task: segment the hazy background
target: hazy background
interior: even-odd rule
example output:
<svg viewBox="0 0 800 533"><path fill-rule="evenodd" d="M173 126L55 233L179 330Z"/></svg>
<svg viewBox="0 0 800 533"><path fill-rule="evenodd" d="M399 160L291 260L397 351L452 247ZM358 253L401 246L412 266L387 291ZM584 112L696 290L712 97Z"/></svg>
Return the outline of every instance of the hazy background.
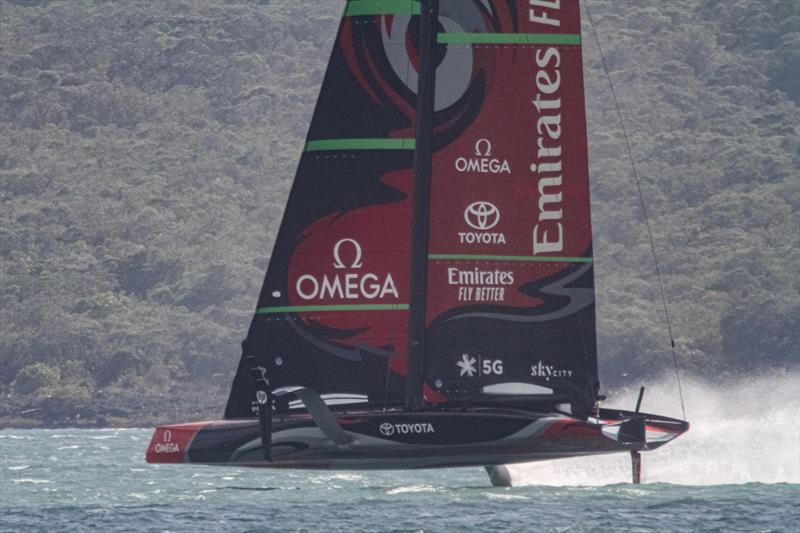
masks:
<svg viewBox="0 0 800 533"><path fill-rule="evenodd" d="M77 422L127 424L221 415L300 152L344 4L341 0L187 1L94 1L0 0L0 425ZM790 0L590 0L590 5L630 137L655 237L681 364L686 374L711 383L740 375L756 377L782 376L800 360L800 116L800 3ZM618 120L594 38L584 16L584 54L592 184L601 379L608 388L662 375L672 364L647 235Z"/></svg>

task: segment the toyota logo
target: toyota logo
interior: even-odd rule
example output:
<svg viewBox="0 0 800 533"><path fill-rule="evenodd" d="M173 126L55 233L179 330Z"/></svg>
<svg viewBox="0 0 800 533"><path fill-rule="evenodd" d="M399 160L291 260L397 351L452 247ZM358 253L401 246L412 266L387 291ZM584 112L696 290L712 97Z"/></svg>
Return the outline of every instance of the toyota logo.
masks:
<svg viewBox="0 0 800 533"><path fill-rule="evenodd" d="M474 229L485 231L493 228L499 223L500 217L500 212L496 206L486 201L479 201L473 203L468 206L464 213L464 218L467 224Z"/></svg>
<svg viewBox="0 0 800 533"><path fill-rule="evenodd" d="M394 426L390 423L386 422L380 425L379 429L381 434L385 436L390 436L394 434L395 430Z"/></svg>

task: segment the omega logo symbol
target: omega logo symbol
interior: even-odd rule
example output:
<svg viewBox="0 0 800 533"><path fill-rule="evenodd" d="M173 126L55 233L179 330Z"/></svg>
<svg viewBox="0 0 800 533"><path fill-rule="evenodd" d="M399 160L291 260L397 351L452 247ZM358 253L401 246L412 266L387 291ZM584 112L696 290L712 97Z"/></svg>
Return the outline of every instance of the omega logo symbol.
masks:
<svg viewBox="0 0 800 533"><path fill-rule="evenodd" d="M385 436L390 436L394 434L395 430L394 426L391 423L385 422L380 425L379 429L381 433Z"/></svg>
<svg viewBox="0 0 800 533"><path fill-rule="evenodd" d="M361 259L362 255L362 250L360 244L352 238L344 238L336 243L333 249L334 267L338 269L343 269L347 268L357 269L362 267ZM354 250L355 254L352 262L348 268L343 261L342 262L341 249L345 243L350 243Z"/></svg>
<svg viewBox="0 0 800 533"><path fill-rule="evenodd" d="M171 430L165 430L163 434L163 441L166 442L170 442L172 439L172 435Z"/></svg>
<svg viewBox="0 0 800 533"><path fill-rule="evenodd" d="M491 157L492 153L492 147L491 142L487 139L479 139L475 145L475 155L479 157ZM485 146L485 151L481 152L481 146Z"/></svg>
<svg viewBox="0 0 800 533"><path fill-rule="evenodd" d="M494 228L499 223L500 217L500 212L496 206L486 201L479 201L473 203L468 206L464 213L464 218L467 224L474 229L484 231Z"/></svg>

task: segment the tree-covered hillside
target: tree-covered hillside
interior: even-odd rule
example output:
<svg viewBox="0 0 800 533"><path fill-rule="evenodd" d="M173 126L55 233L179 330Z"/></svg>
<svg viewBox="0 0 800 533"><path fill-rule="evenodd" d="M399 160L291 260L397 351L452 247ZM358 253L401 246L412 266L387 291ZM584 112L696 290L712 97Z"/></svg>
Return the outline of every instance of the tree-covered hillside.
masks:
<svg viewBox="0 0 800 533"><path fill-rule="evenodd" d="M694 372L711 375L737 370L754 371L800 362L800 276L793 264L800 259L800 140L798 133L800 94L800 6L797 2L749 0L618 2L589 2L632 145L653 230L681 361ZM667 361L663 316L658 309L658 288L634 183L613 102L590 30L584 25L590 150L598 283L598 324L602 350L626 367L629 358L634 358L633 374L642 373L653 361Z"/></svg>
<svg viewBox="0 0 800 533"><path fill-rule="evenodd" d="M92 1L0 0L0 393L0 415L8 421L25 415L48 421L100 416L137 420L157 416L186 419L190 410L208 416L220 414L271 250L342 9L341 0L183 1ZM629 136L653 230L680 359L686 371L711 376L734 371L761 372L798 363L800 356L800 138L800 4L792 0L590 0L589 4ZM602 379L608 385L661 372L671 364L668 339L643 215L608 81L584 10L584 46Z"/></svg>

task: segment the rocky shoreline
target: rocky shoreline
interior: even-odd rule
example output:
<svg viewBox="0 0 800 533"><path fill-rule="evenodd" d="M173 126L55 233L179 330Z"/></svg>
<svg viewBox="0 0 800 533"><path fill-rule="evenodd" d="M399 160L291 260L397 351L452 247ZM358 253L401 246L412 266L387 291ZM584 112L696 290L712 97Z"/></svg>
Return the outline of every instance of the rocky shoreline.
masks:
<svg viewBox="0 0 800 533"><path fill-rule="evenodd" d="M0 405L0 430L12 428L20 429L51 428L152 427L159 424L185 422L221 418L227 401L227 393L214 388L194 385L175 388L166 394L150 395L135 391L126 391L116 394L103 393L90 397L50 396L21 397L4 391Z"/></svg>

